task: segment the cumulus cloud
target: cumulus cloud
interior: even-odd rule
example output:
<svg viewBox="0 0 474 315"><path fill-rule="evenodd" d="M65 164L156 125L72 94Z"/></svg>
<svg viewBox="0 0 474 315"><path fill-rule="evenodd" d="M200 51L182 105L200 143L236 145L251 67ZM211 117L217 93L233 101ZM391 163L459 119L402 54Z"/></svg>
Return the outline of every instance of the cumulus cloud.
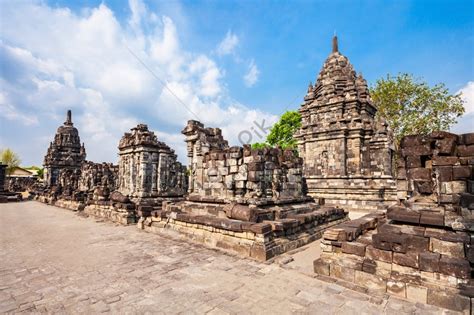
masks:
<svg viewBox="0 0 474 315"><path fill-rule="evenodd" d="M226 35L224 39L218 44L217 50L217 54L221 56L230 54L234 53L235 49L238 45L239 44L239 40L238 36L234 34L229 30Z"/></svg>
<svg viewBox="0 0 474 315"><path fill-rule="evenodd" d="M26 163L40 164L48 143L52 139L57 126L62 123L67 109L73 109L73 121L80 131L81 139L85 143L89 159L97 161L117 161L117 143L123 134L139 122L146 123L176 150L181 160L185 161L185 143L180 131L188 119L199 119L209 126L223 128L224 134L231 143L238 144L242 130L252 130L255 121L265 120L267 124L275 121L277 117L268 113L247 108L231 97L225 87L224 77L225 71L206 53L188 51L182 47L177 28L171 18L150 11L141 0L129 0L130 16L123 22L119 21L112 10L104 4L76 13L66 8L49 6L42 2L3 3L0 24L0 59L2 66L0 77L0 143L17 151ZM238 43L238 37L229 32L219 47L223 53L231 53ZM254 63L249 69L249 81L253 86L258 78L258 68ZM35 139L34 144L24 142L25 138ZM254 137L248 141L261 141Z"/></svg>
<svg viewBox="0 0 474 315"><path fill-rule="evenodd" d="M465 114L469 114L474 112L474 81L469 81L466 85L458 91L458 93L462 93L462 99L464 100Z"/></svg>
<svg viewBox="0 0 474 315"><path fill-rule="evenodd" d="M462 93L462 98L464 102L465 112L464 114L458 121L451 129L451 132L462 134L463 133L469 133L474 132L474 126L473 128L474 122L474 81L469 81L464 87L460 89L457 93Z"/></svg>
<svg viewBox="0 0 474 315"><path fill-rule="evenodd" d="M255 85L259 78L260 72L258 68L253 59L252 59L249 64L247 73L244 76L244 82L247 87L251 87L254 85Z"/></svg>

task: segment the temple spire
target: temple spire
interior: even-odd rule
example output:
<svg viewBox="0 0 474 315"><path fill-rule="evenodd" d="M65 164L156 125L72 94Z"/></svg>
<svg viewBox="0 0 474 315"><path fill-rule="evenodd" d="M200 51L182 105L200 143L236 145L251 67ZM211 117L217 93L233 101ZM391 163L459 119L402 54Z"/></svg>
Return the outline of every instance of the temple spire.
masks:
<svg viewBox="0 0 474 315"><path fill-rule="evenodd" d="M332 51L333 53L338 52L338 42L337 37L335 34L332 41Z"/></svg>
<svg viewBox="0 0 474 315"><path fill-rule="evenodd" d="M72 114L71 110L68 110L67 113L67 119L65 123L67 125L72 125Z"/></svg>

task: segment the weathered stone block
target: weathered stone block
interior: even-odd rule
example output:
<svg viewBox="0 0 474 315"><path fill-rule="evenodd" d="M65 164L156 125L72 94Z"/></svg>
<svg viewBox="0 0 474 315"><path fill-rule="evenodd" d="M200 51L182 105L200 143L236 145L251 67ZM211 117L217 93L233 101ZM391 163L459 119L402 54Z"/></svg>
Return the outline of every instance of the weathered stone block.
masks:
<svg viewBox="0 0 474 315"><path fill-rule="evenodd" d="M378 233L373 235L372 238L373 242L373 246L378 249L405 253L407 250L408 240L408 236L404 234L388 233Z"/></svg>
<svg viewBox="0 0 474 315"><path fill-rule="evenodd" d="M406 159L406 167L409 168L418 168L422 167L421 163L421 159L420 156L407 156Z"/></svg>
<svg viewBox="0 0 474 315"><path fill-rule="evenodd" d="M464 252L464 243L445 241L432 237L430 239L430 249L431 251L445 255L449 255L449 256L461 258L465 257Z"/></svg>
<svg viewBox="0 0 474 315"><path fill-rule="evenodd" d="M408 300L415 302L423 303L426 304L427 302L428 289L425 287L415 285L408 283L406 285L406 296Z"/></svg>
<svg viewBox="0 0 474 315"><path fill-rule="evenodd" d="M459 203L461 207L467 208L471 210L474 210L474 194L466 193L462 193L460 196L460 198Z"/></svg>
<svg viewBox="0 0 474 315"><path fill-rule="evenodd" d="M342 245L342 252L344 253L353 254L359 256L365 256L365 249L367 245L361 243L353 242L343 242Z"/></svg>
<svg viewBox="0 0 474 315"><path fill-rule="evenodd" d="M462 193L466 192L467 186L465 181L453 181L451 182L452 186L452 193Z"/></svg>
<svg viewBox="0 0 474 315"><path fill-rule="evenodd" d="M474 145L458 145L457 149L458 151L458 156L465 157L470 156L474 156Z"/></svg>
<svg viewBox="0 0 474 315"><path fill-rule="evenodd" d="M367 257L374 260L379 260L385 262L391 263L392 261L392 251L381 250L373 247L372 245L368 245L366 248L366 257Z"/></svg>
<svg viewBox="0 0 474 315"><path fill-rule="evenodd" d="M416 181L414 182L416 191L417 191L421 194L431 194L433 193L433 189L432 182L430 181Z"/></svg>
<svg viewBox="0 0 474 315"><path fill-rule="evenodd" d="M402 298L406 298L406 285L404 282L400 281L388 280L387 283L387 293L391 294L392 295L397 296Z"/></svg>
<svg viewBox="0 0 474 315"><path fill-rule="evenodd" d="M470 279L470 267L469 263L466 259L460 258L456 258L444 255L441 256L439 263L439 269L441 273L464 279Z"/></svg>
<svg viewBox="0 0 474 315"><path fill-rule="evenodd" d="M430 181L431 179L431 169L425 168L412 168L414 169L409 169L407 173L408 177L409 178L415 180L426 181Z"/></svg>
<svg viewBox="0 0 474 315"><path fill-rule="evenodd" d="M251 225L250 230L255 233L258 234L266 234L271 232L272 231L272 227L270 224L262 223L259 223Z"/></svg>
<svg viewBox="0 0 474 315"><path fill-rule="evenodd" d="M424 211L425 212L421 212L420 219L420 224L430 225L435 226L444 226L444 215L440 213L435 213Z"/></svg>
<svg viewBox="0 0 474 315"><path fill-rule="evenodd" d="M429 144L425 144L421 145L409 147L406 147L402 148L402 155L405 156L419 156L430 155L431 153L431 149Z"/></svg>
<svg viewBox="0 0 474 315"><path fill-rule="evenodd" d="M433 305L452 310L464 312L469 312L471 306L469 297L459 295L451 291L428 288L427 303Z"/></svg>
<svg viewBox="0 0 474 315"><path fill-rule="evenodd" d="M438 178L440 182L448 182L453 180L453 173L452 171L453 167L451 166L441 166L435 168L435 172L438 174Z"/></svg>
<svg viewBox="0 0 474 315"><path fill-rule="evenodd" d="M329 276L330 274L330 262L327 261L320 258L318 259L313 261L314 272L321 275Z"/></svg>
<svg viewBox="0 0 474 315"><path fill-rule="evenodd" d="M410 267L416 269L419 267L418 258L419 253L414 251L409 251L405 253L401 253L395 252L393 254L393 263L400 264L398 265Z"/></svg>
<svg viewBox="0 0 474 315"><path fill-rule="evenodd" d="M461 136L462 138L462 143L466 145L470 145L474 144L474 133L466 133Z"/></svg>
<svg viewBox="0 0 474 315"><path fill-rule="evenodd" d="M355 270L351 268L349 268L343 267L334 263L333 262L330 266L330 275L333 277L347 281L353 283L355 279Z"/></svg>
<svg viewBox="0 0 474 315"><path fill-rule="evenodd" d="M450 166L457 165L459 162L459 158L454 156L434 156L432 160L432 165L435 166Z"/></svg>
<svg viewBox="0 0 474 315"><path fill-rule="evenodd" d="M411 210L401 207L392 207L388 209L387 214L387 218L390 220L394 220L396 221L410 223L419 224L420 217L420 213L416 211Z"/></svg>
<svg viewBox="0 0 474 315"><path fill-rule="evenodd" d="M423 252L419 254L419 266L420 270L431 272L439 272L439 263L440 257L441 257L439 253L427 252Z"/></svg>
<svg viewBox="0 0 474 315"><path fill-rule="evenodd" d="M374 260L373 260L366 258L363 261L362 267L362 271L367 272L365 273L375 274L376 272L377 266Z"/></svg>
<svg viewBox="0 0 474 315"><path fill-rule="evenodd" d="M355 283L356 283L365 287L369 289L370 290L372 290L380 292L386 292L386 282L382 277L372 274L367 273L362 271L356 270L355 273Z"/></svg>
<svg viewBox="0 0 474 315"><path fill-rule="evenodd" d="M453 178L454 180L463 179L467 179L472 178L472 166L466 165L464 166L454 166L453 169Z"/></svg>

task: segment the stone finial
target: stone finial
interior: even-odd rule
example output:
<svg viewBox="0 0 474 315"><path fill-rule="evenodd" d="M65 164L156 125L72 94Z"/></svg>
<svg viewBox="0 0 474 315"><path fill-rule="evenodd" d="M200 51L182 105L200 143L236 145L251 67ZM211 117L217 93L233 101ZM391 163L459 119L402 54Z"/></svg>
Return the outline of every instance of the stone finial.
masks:
<svg viewBox="0 0 474 315"><path fill-rule="evenodd" d="M312 82L310 80L308 87L308 92L307 90L308 93L312 92L313 88Z"/></svg>
<svg viewBox="0 0 474 315"><path fill-rule="evenodd" d="M332 42L332 51L333 53L338 52L338 43L337 36L334 36Z"/></svg>
<svg viewBox="0 0 474 315"><path fill-rule="evenodd" d="M74 124L72 122L72 114L71 110L68 110L67 112L67 116L66 120L65 125L70 125Z"/></svg>

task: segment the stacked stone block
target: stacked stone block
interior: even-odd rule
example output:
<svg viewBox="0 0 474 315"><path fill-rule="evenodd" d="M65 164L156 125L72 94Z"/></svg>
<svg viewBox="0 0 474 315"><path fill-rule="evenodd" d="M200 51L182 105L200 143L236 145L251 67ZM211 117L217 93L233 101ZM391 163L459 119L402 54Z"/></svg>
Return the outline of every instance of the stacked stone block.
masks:
<svg viewBox="0 0 474 315"><path fill-rule="evenodd" d="M474 157L472 149L474 145L474 134L456 135L444 132L436 132L426 136L409 136L402 139L398 173L398 196L405 199L398 205L389 207L386 213L368 215L360 219L344 223L329 230L324 233L322 242L323 254L314 263L315 273L359 284L369 290L396 295L413 301L431 304L469 314L472 310L474 291L473 273L474 261L474 222L473 218L474 198L472 188Z"/></svg>

